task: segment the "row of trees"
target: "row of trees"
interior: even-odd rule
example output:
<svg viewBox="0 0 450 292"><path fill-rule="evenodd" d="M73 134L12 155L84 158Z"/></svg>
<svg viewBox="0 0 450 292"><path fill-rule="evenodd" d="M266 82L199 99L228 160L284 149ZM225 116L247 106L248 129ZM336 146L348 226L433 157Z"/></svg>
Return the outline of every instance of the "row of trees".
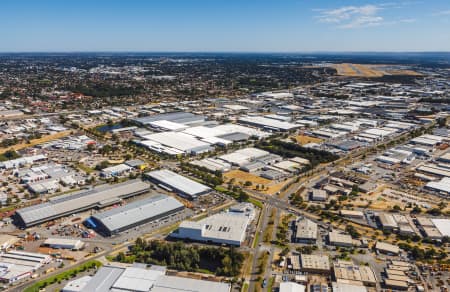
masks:
<svg viewBox="0 0 450 292"><path fill-rule="evenodd" d="M32 140L36 139L40 139L42 136L42 134L38 132L30 132L24 139L20 139L16 137L5 139L1 141L0 142L0 147L4 147L2 148L8 147L19 144L19 143L24 142L28 143Z"/></svg>
<svg viewBox="0 0 450 292"><path fill-rule="evenodd" d="M210 186L214 187L218 185L220 185L224 182L223 179L222 174L219 170L213 173L211 172L207 169L203 167L198 166L184 162L180 162L180 168L184 171L188 172L193 176L200 179L205 183Z"/></svg>
<svg viewBox="0 0 450 292"><path fill-rule="evenodd" d="M413 246L407 243L399 243L398 246L402 249L408 252L412 259L417 260L431 260L435 259L440 260L446 259L447 255L448 254L444 251L437 251L437 250L433 248L423 249L417 246Z"/></svg>
<svg viewBox="0 0 450 292"><path fill-rule="evenodd" d="M233 248L229 248L203 247L187 245L180 242L172 243L157 241L145 241L139 237L131 248L129 254L119 253L114 260L121 262L139 262L149 264L163 265L172 269L188 271L208 270L218 275L233 277L239 275L244 260L244 256Z"/></svg>
<svg viewBox="0 0 450 292"><path fill-rule="evenodd" d="M87 85L80 85L70 88L71 91L84 94L84 95L98 97L124 96L129 96L133 95L138 94L142 92L143 88L138 86L137 87L125 86L114 86L107 84L96 83L92 83Z"/></svg>
<svg viewBox="0 0 450 292"><path fill-rule="evenodd" d="M1 154L0 155L0 161L5 161L15 159L20 157L20 156L16 151L12 150L7 150L5 153Z"/></svg>
<svg viewBox="0 0 450 292"><path fill-rule="evenodd" d="M232 197L236 200L240 202L244 202L249 200L249 195L241 188L237 186L233 186L232 184L228 184L228 189L226 189L220 186L218 186L215 188L216 190L221 192Z"/></svg>
<svg viewBox="0 0 450 292"><path fill-rule="evenodd" d="M292 143L274 139L269 141L262 141L255 146L265 150L288 158L299 157L307 159L310 161L310 167L302 169L302 173L308 170L312 167L314 167L321 163L326 163L331 162L337 160L339 156L330 152L323 150L308 148L303 147L297 144Z"/></svg>

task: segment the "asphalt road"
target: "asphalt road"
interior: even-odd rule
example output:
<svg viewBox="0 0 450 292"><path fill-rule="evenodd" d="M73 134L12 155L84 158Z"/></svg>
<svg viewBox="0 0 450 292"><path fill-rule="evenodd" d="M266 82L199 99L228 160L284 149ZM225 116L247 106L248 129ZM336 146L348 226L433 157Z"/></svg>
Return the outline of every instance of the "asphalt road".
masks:
<svg viewBox="0 0 450 292"><path fill-rule="evenodd" d="M256 230L259 235L257 238L255 249L253 251L253 259L251 272L250 276L249 289L248 291L255 291L255 285L258 285L257 279L259 275L258 274L258 260L261 253L265 251L265 247L262 246L264 229L265 231L268 225L269 217L267 214L270 214L272 206L265 205L261 212L260 223Z"/></svg>

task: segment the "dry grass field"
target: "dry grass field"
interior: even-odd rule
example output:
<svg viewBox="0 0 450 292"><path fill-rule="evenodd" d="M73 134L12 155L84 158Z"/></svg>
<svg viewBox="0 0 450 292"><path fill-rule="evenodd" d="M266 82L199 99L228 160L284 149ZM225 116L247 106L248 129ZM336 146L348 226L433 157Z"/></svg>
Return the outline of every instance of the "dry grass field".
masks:
<svg viewBox="0 0 450 292"><path fill-rule="evenodd" d="M279 192L280 192L281 189L286 185L288 181L285 181L270 185L265 189L266 190L260 191L265 194L274 195Z"/></svg>
<svg viewBox="0 0 450 292"><path fill-rule="evenodd" d="M334 67L337 71L338 75L354 77L380 77L384 75L384 73L380 71L376 70L373 69L368 66L359 64L355 64L343 63L341 64L335 64Z"/></svg>
<svg viewBox="0 0 450 292"><path fill-rule="evenodd" d="M393 75L404 75L417 76L421 76L421 74L412 70L389 70L389 73Z"/></svg>
<svg viewBox="0 0 450 292"><path fill-rule="evenodd" d="M385 75L402 75L419 76L422 75L412 70L395 69L389 66L383 65L366 65L360 64L343 63L339 64L334 64L332 67L336 69L338 74L342 76L357 77L381 77Z"/></svg>
<svg viewBox="0 0 450 292"><path fill-rule="evenodd" d="M295 137L294 137L299 145L304 145L310 143L321 143L323 140L319 138L303 135L299 135Z"/></svg>
<svg viewBox="0 0 450 292"><path fill-rule="evenodd" d="M0 148L0 154L2 154L9 150L12 150L17 151L28 147L32 147L36 145L44 143L65 137L71 134L71 131L63 131L55 134L47 135L42 137L42 138L31 140L30 143L22 143L5 148Z"/></svg>
<svg viewBox="0 0 450 292"><path fill-rule="evenodd" d="M265 186L269 185L272 181L240 170L232 170L224 174L225 181L228 181L234 178L237 184L241 183L243 184L248 181L252 182L253 187L257 184L261 184Z"/></svg>
<svg viewBox="0 0 450 292"><path fill-rule="evenodd" d="M278 182L263 178L256 175L239 170L232 170L224 174L225 183L233 179L235 180L234 185L240 186L250 190L257 190L265 194L273 195L280 191L289 181L289 180ZM244 186L247 181L251 181L252 185L248 187ZM255 188L259 184L261 188L259 189Z"/></svg>

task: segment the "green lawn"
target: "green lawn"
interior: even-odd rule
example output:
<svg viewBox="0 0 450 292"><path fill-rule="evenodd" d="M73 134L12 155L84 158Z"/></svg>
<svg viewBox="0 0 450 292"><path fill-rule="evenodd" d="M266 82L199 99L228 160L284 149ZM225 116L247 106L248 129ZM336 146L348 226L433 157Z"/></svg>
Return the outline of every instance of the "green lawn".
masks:
<svg viewBox="0 0 450 292"><path fill-rule="evenodd" d="M270 277L272 278L269 278L267 287L267 291L270 291L268 292L272 291L272 289L274 282L275 278L274 277Z"/></svg>
<svg viewBox="0 0 450 292"><path fill-rule="evenodd" d="M218 185L215 187L215 190L219 192L226 193L228 191L225 187Z"/></svg>
<svg viewBox="0 0 450 292"><path fill-rule="evenodd" d="M80 162L79 162L75 164L77 168L83 171L87 174L92 174L90 173L94 172L94 169L91 168L84 164Z"/></svg>
<svg viewBox="0 0 450 292"><path fill-rule="evenodd" d="M256 248L257 244L258 244L259 236L259 232L257 232L254 239L252 247L255 248Z"/></svg>
<svg viewBox="0 0 450 292"><path fill-rule="evenodd" d="M263 209L263 204L259 201L255 199L251 198L250 197L248 201L253 204L257 207L261 209Z"/></svg>

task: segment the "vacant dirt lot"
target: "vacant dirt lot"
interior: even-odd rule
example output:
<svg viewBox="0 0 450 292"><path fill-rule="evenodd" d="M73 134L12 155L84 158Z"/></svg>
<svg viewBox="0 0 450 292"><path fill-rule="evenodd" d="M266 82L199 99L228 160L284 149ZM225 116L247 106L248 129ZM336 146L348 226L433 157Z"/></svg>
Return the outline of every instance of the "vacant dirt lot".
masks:
<svg viewBox="0 0 450 292"><path fill-rule="evenodd" d="M240 186L250 190L257 190L261 192L261 193L273 195L280 191L289 181L289 180L278 182L263 178L250 173L245 172L240 170L233 170L224 174L225 181L227 182L232 179L236 179L234 185ZM244 184L249 180L252 184L251 186L245 187ZM259 189L256 188L257 185L261 185Z"/></svg>
<svg viewBox="0 0 450 292"><path fill-rule="evenodd" d="M321 143L323 140L319 138L307 136L305 135L299 135L293 138L297 139L296 140L298 144L303 145L310 143Z"/></svg>
<svg viewBox="0 0 450 292"><path fill-rule="evenodd" d="M261 184L265 186L268 186L272 181L240 170L232 170L224 174L225 180L228 181L234 178L237 184L241 183L243 184L248 181L252 182L253 187L257 184Z"/></svg>

